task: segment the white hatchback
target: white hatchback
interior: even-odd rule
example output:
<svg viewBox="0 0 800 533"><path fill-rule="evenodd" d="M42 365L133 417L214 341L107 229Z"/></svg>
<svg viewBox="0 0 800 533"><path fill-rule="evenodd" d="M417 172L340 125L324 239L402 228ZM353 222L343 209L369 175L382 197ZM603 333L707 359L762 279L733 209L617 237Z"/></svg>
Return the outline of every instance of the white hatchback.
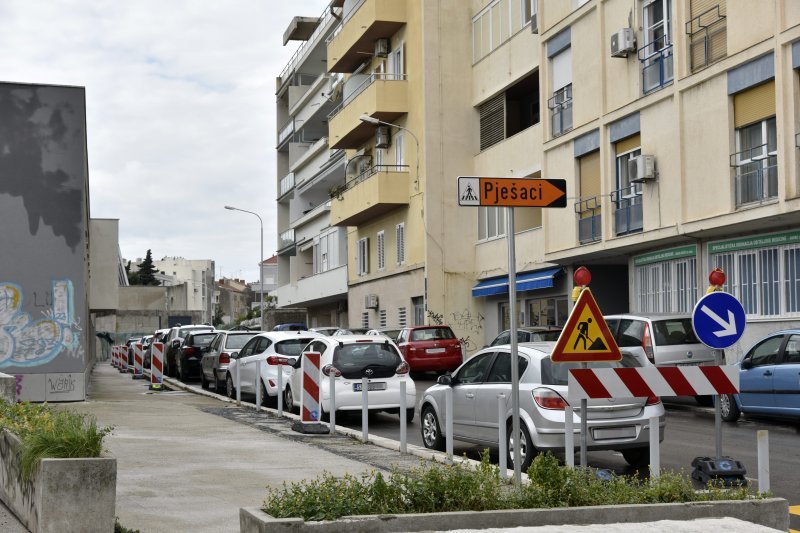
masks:
<svg viewBox="0 0 800 533"><path fill-rule="evenodd" d="M368 408L371 413L381 411L399 414L400 405L401 381L406 380L406 396L405 401L408 424L413 420L416 395L415 385L409 374L409 367L394 342L382 336L366 335L341 335L343 336L315 338L302 352L317 352L321 354L320 364L323 369L329 365L334 367L342 374L335 378L335 403L337 412L356 412L362 410L362 378L368 377ZM285 390L284 399L285 405L301 409L301 392L302 372L299 359L295 362L296 369L292 374L290 384ZM321 379L320 404L323 413L330 413L331 403L329 377L324 375Z"/></svg>

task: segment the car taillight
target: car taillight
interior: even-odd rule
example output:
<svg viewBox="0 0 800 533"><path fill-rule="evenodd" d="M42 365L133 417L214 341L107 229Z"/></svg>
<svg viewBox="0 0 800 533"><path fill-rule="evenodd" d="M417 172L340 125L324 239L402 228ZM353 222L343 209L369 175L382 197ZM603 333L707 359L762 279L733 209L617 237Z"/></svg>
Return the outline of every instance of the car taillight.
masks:
<svg viewBox="0 0 800 533"><path fill-rule="evenodd" d="M219 355L219 363L222 364L226 364L230 363L230 355L224 352Z"/></svg>
<svg viewBox="0 0 800 533"><path fill-rule="evenodd" d="M660 403L660 399L658 396L652 395L647 397L646 405L655 405L659 403Z"/></svg>
<svg viewBox="0 0 800 533"><path fill-rule="evenodd" d="M401 375L408 374L410 370L410 366L407 362L403 361L396 369L395 373Z"/></svg>
<svg viewBox="0 0 800 533"><path fill-rule="evenodd" d="M654 362L654 355L651 336L650 331L649 324L645 324L645 327L642 342L642 347L646 355L650 362Z"/></svg>
<svg viewBox="0 0 800 533"><path fill-rule="evenodd" d="M192 355L197 351L196 348L192 347L184 347L184 355Z"/></svg>
<svg viewBox="0 0 800 533"><path fill-rule="evenodd" d="M536 389L532 391L533 398L536 404L545 409L560 410L564 410L568 405L562 396L555 392L549 389Z"/></svg>

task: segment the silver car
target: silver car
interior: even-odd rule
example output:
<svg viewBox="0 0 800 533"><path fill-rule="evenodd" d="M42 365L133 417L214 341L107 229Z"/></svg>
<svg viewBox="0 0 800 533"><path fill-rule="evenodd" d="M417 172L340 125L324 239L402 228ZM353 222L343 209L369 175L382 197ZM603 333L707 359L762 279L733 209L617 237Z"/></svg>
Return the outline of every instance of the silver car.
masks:
<svg viewBox="0 0 800 533"><path fill-rule="evenodd" d="M498 394L506 393L505 417L501 422L507 429L509 464L513 464L515 440L511 432L510 346L496 346L483 349L449 375L440 376L437 384L425 391L420 407L422 440L426 448L443 450L445 445L445 390L453 389L453 439L498 448ZM526 470L536 453L542 451L563 451L565 447L564 432L568 369L579 367L579 363L552 363L549 357L555 342L519 344L520 435L518 439L522 460L521 469ZM645 398L588 400L588 450L619 450L630 465L643 466L649 462L649 439L648 422L651 417L660 417L660 440L664 438L665 411L658 397ZM592 363L589 367L597 368L613 366L639 366L635 358L624 353L621 363ZM579 443L580 410L574 405L575 444Z"/></svg>
<svg viewBox="0 0 800 533"><path fill-rule="evenodd" d="M225 393L226 374L231 358L235 358L243 346L258 332L252 331L221 331L203 354L201 365L201 384L204 389L210 389L219 393Z"/></svg>

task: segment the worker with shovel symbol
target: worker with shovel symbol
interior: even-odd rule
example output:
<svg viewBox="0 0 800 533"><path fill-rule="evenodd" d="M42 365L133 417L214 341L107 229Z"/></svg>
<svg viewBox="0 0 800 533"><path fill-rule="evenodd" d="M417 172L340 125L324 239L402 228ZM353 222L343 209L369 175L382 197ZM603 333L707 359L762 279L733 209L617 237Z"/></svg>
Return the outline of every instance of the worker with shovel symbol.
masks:
<svg viewBox="0 0 800 533"><path fill-rule="evenodd" d="M600 337L596 338L593 342L589 335L589 327L592 322L592 318L590 317L583 321L579 322L577 326L578 335L573 346L573 350L576 350L578 344L582 342L583 346L583 351L592 350L603 350L607 349ZM591 341L590 342L587 349L587 341Z"/></svg>

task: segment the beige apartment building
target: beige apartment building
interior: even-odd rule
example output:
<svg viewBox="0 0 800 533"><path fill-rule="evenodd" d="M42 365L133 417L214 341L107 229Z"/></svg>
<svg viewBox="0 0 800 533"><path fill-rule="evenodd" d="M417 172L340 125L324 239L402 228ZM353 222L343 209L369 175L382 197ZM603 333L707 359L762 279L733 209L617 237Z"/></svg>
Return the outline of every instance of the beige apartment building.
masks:
<svg viewBox="0 0 800 533"><path fill-rule="evenodd" d="M730 361L762 334L799 323L800 311L800 196L798 159L800 104L800 2L789 0L440 0L362 0L331 3L342 9L342 19L327 44L327 71L344 75L342 103L329 114L328 135L331 146L345 151L349 171L343 186L332 191L330 225L347 228L348 318L351 326L446 321L473 351L509 325L506 212L501 208L458 207L456 182L458 175L562 178L568 182L567 209L516 208L514 214L519 324L562 324L568 312L572 270L582 264L592 269L594 294L604 312L689 313L705 291L709 270L721 266L729 276L725 289L741 299L749 320L744 339L727 353Z"/></svg>

